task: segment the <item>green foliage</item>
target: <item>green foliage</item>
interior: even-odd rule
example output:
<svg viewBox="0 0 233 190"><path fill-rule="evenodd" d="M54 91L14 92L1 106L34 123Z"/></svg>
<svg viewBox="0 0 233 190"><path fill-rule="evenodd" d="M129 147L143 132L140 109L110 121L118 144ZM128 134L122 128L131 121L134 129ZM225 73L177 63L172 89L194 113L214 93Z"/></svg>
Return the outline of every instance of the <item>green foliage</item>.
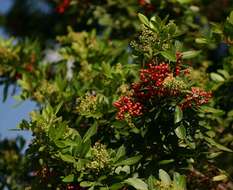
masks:
<svg viewBox="0 0 233 190"><path fill-rule="evenodd" d="M105 2L99 1L72 1L66 5L58 1L53 2L64 17L75 18L80 31L75 33L76 25L70 24L67 34L62 33L56 37L56 47L52 45L49 50L44 43L26 39L0 41L0 71L1 83L4 87L4 100L6 99L9 85L18 85L21 89L18 99L35 101L39 107L30 113L30 120L21 122L18 128L30 130L34 136L25 156L14 150L6 159L8 152L4 150L2 160L7 163L1 170L0 185L15 189L64 189L117 190L121 189L156 190L217 189L231 184L230 180L233 170L229 167L232 162L233 137L231 133L233 119L232 88L233 84L232 77L233 68L232 63L233 52L232 43L232 13L227 12L228 16L224 22L222 16L208 15L209 1L173 0L175 1L137 1L109 0ZM212 58L220 48L222 43L228 50L221 58ZM152 16L150 18L141 13L137 14L138 10ZM24 184L21 173L27 177ZM214 97L210 100L210 89ZM19 172L22 166L26 172ZM18 167L14 158L20 162ZM48 58L50 53L55 59ZM222 23L213 21L220 19ZM222 170L228 170L229 175Z"/></svg>

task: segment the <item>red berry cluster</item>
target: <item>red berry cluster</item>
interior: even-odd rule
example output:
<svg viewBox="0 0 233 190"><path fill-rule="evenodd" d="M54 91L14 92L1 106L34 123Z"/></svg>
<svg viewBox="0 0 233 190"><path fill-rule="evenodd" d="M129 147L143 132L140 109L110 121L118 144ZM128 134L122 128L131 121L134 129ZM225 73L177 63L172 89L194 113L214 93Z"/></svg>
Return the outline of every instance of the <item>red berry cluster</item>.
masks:
<svg viewBox="0 0 233 190"><path fill-rule="evenodd" d="M185 98L185 101L179 106L183 109L190 107L192 107L192 105L200 106L204 104L208 103L209 99L212 97L212 93L211 92L207 92L197 87L192 87L191 89L191 93L187 94Z"/></svg>
<svg viewBox="0 0 233 190"><path fill-rule="evenodd" d="M142 114L142 111L143 107L141 103L139 102L134 102L130 97L124 96L119 99L121 100L115 101L113 105L118 109L117 118L117 119L122 120L125 118L125 114L128 113L131 115L129 116L138 116Z"/></svg>
<svg viewBox="0 0 233 190"><path fill-rule="evenodd" d="M178 52L176 55L176 64L174 69L170 68L169 64L163 62L159 64L152 62L146 65L146 68L140 70L140 81L137 83L133 83L131 87L133 91L132 95L130 97L124 96L114 103L114 105L118 110L117 119L121 120L125 119L125 114L128 113L132 116L138 116L142 115L142 111L147 109L144 103L153 97L160 97L164 98L176 97L176 102L182 102L179 106L183 109L193 106L199 106L208 102L211 97L211 93L196 87L192 87L190 92L187 93L187 85L183 81L175 77L181 74L183 78L190 71L186 69L181 72L182 54Z"/></svg>
<svg viewBox="0 0 233 190"><path fill-rule="evenodd" d="M164 79L169 76L170 72L169 65L165 63L162 63L158 65L154 65L150 63L147 69L141 69L140 72L140 82L138 83L133 84L132 87L134 91L136 97L141 98L149 98L154 95L162 96L165 92L165 89L161 86L163 86Z"/></svg>
<svg viewBox="0 0 233 190"><path fill-rule="evenodd" d="M61 14L63 14L65 11L69 6L71 2L71 0L62 0L62 1L57 7L57 12Z"/></svg>
<svg viewBox="0 0 233 190"><path fill-rule="evenodd" d="M169 65L165 63L162 63L158 65L148 64L148 68L146 69L141 69L140 72L140 79L142 82L143 83L153 82L155 86L159 87L161 86L164 79L168 76L170 72L169 69Z"/></svg>

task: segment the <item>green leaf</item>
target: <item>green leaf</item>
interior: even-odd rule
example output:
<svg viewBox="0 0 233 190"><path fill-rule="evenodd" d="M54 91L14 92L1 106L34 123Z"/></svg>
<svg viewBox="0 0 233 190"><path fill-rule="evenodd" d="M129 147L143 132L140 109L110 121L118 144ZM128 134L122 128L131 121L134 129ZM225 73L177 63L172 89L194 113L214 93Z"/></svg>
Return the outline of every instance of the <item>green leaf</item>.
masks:
<svg viewBox="0 0 233 190"><path fill-rule="evenodd" d="M233 11L231 11L231 12L227 20L229 20L227 21L233 25Z"/></svg>
<svg viewBox="0 0 233 190"><path fill-rule="evenodd" d="M75 160L71 155L67 155L66 153L66 155L59 153L59 157L64 161L66 162L73 163L75 162Z"/></svg>
<svg viewBox="0 0 233 190"><path fill-rule="evenodd" d="M175 132L178 138L183 139L187 138L186 137L186 129L183 125L178 127L175 129Z"/></svg>
<svg viewBox="0 0 233 190"><path fill-rule="evenodd" d="M114 158L114 162L118 161L120 158L124 156L126 152L125 149L124 145L122 145L118 150L116 154L116 157Z"/></svg>
<svg viewBox="0 0 233 190"><path fill-rule="evenodd" d="M139 156L135 156L124 160L116 163L115 166L126 165L132 165L137 163L142 157L141 155L137 155Z"/></svg>
<svg viewBox="0 0 233 190"><path fill-rule="evenodd" d="M196 38L195 41L196 43L201 44L207 44L208 42L208 40L204 38Z"/></svg>
<svg viewBox="0 0 233 190"><path fill-rule="evenodd" d="M180 122L183 118L183 113L180 107L178 106L177 105L175 109L174 122L175 124Z"/></svg>
<svg viewBox="0 0 233 190"><path fill-rule="evenodd" d="M82 171L85 166L89 161L85 159L78 159L78 160L75 164L75 168L76 166L77 171Z"/></svg>
<svg viewBox="0 0 233 190"><path fill-rule="evenodd" d="M225 114L225 112L223 110L217 109L207 106L201 106L201 109L200 110L206 113L211 113L217 116L221 116Z"/></svg>
<svg viewBox="0 0 233 190"><path fill-rule="evenodd" d="M194 51L190 51L182 52L182 58L185 59L191 59L199 55L201 51L197 51L193 50Z"/></svg>
<svg viewBox="0 0 233 190"><path fill-rule="evenodd" d="M115 183L117 184L114 184L108 188L111 190L117 190L121 189L124 185L121 183Z"/></svg>
<svg viewBox="0 0 233 190"><path fill-rule="evenodd" d="M81 143L80 144L78 147L80 155L81 158L82 156L82 158L86 156L89 151L91 147L91 140L90 139L88 140L84 143L83 142Z"/></svg>
<svg viewBox="0 0 233 190"><path fill-rule="evenodd" d="M163 51L159 53L165 58L170 61L174 61L175 63L176 59L175 53L171 52L173 51L166 50L168 51Z"/></svg>
<svg viewBox="0 0 233 190"><path fill-rule="evenodd" d="M73 182L74 180L74 174L71 174L69 175L62 179L64 180L61 181L66 182Z"/></svg>
<svg viewBox="0 0 233 190"><path fill-rule="evenodd" d="M168 164L174 162L174 159L171 159L167 160L158 161L160 162L157 164L162 165Z"/></svg>
<svg viewBox="0 0 233 190"><path fill-rule="evenodd" d="M227 79L230 78L230 75L226 70L218 69L217 72L223 76L225 76L223 77Z"/></svg>
<svg viewBox="0 0 233 190"><path fill-rule="evenodd" d="M157 183L155 183L156 181L155 177L151 175L151 177L150 175L147 181L148 185L148 189L151 190L156 190L155 184Z"/></svg>
<svg viewBox="0 0 233 190"><path fill-rule="evenodd" d="M175 172L173 177L174 185L174 190L186 190L186 179L184 175L180 175L179 173Z"/></svg>
<svg viewBox="0 0 233 190"><path fill-rule="evenodd" d="M216 73L210 73L210 77L213 81L220 82L224 82L225 80L222 76Z"/></svg>
<svg viewBox="0 0 233 190"><path fill-rule="evenodd" d="M83 180L80 184L81 187L89 187L94 185L94 182L84 181Z"/></svg>
<svg viewBox="0 0 233 190"><path fill-rule="evenodd" d="M140 20L142 24L147 25L145 26L150 27L150 23L147 17L140 13L138 13L139 20Z"/></svg>
<svg viewBox="0 0 233 190"><path fill-rule="evenodd" d="M123 182L134 187L135 189L140 190L148 190L148 186L143 180L136 178L129 178Z"/></svg>
<svg viewBox="0 0 233 190"><path fill-rule="evenodd" d="M184 4L191 3L193 1L191 0L177 0L177 2L181 3L179 4Z"/></svg>
<svg viewBox="0 0 233 190"><path fill-rule="evenodd" d="M223 181L227 179L228 177L226 175L222 174L220 175L218 175L213 177L213 181Z"/></svg>
<svg viewBox="0 0 233 190"><path fill-rule="evenodd" d="M171 179L167 172L162 169L160 169L159 172L159 177L163 185L168 186L171 184Z"/></svg>
<svg viewBox="0 0 233 190"><path fill-rule="evenodd" d="M205 139L207 142L221 150L229 152L233 152L232 150L216 142L212 139L208 137L205 137Z"/></svg>
<svg viewBox="0 0 233 190"><path fill-rule="evenodd" d="M97 123L94 123L88 130L85 134L83 138L83 141L84 143L88 140L94 135L96 134L97 130Z"/></svg>

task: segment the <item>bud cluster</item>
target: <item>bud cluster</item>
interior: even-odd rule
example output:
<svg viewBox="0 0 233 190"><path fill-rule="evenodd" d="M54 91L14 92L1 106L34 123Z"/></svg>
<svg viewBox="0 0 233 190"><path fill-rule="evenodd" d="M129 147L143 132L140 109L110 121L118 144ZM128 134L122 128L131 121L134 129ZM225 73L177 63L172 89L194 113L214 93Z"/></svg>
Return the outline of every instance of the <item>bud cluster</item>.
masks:
<svg viewBox="0 0 233 190"><path fill-rule="evenodd" d="M102 144L97 142L91 150L92 152L92 160L91 162L87 164L87 168L93 170L98 173L99 172L105 168L107 168L109 164L110 160L110 157L107 150L105 145Z"/></svg>

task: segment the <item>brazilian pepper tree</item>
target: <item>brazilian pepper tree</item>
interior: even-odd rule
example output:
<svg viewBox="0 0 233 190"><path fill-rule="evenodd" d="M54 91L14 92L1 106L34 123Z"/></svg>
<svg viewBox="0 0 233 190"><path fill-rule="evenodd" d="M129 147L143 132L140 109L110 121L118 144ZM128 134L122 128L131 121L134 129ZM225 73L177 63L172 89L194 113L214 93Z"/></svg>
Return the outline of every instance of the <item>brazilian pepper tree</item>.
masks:
<svg viewBox="0 0 233 190"><path fill-rule="evenodd" d="M21 90L16 98L22 101L29 99L37 103L36 109L31 112L29 121L23 120L17 128L31 131L33 138L24 156L20 152L20 147L15 141L13 147L2 148L1 153L3 162L14 167L0 167L0 188L19 189L67 189L71 190L78 189L124 190L128 189L153 190L232 189L231 172L228 168L232 159L232 108L227 105L232 101L224 96L231 96L232 78L231 47L232 43L233 15L223 10L221 15L210 15L204 10L213 10L208 2L176 1L105 1L49 1L56 18L65 19L50 28L49 38L56 38L48 49L47 40L43 34L38 35L38 40L25 39L21 36L31 36L26 33L14 33L19 36L16 43L14 39L0 40L0 70L1 82L4 86L3 100L7 98L8 86L20 86ZM218 51L222 44L226 49L225 57L217 61L210 56ZM69 25L67 34L63 32L67 21ZM223 7L232 6L230 2L224 1ZM222 167L221 159L226 159L226 166ZM219 21L227 13L226 21ZM79 17L75 21L68 18ZM219 5L217 0L213 6ZM37 34L40 30L31 32ZM9 154L14 156L14 160Z"/></svg>

